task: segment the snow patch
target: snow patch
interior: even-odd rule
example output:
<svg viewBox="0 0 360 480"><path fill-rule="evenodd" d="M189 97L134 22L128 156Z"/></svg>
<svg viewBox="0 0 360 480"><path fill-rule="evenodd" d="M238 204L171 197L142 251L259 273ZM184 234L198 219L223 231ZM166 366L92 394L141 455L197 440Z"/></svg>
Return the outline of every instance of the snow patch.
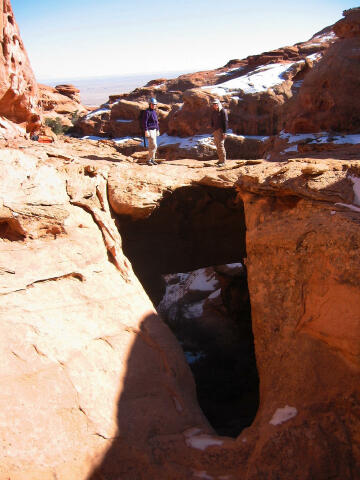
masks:
<svg viewBox="0 0 360 480"><path fill-rule="evenodd" d="M127 136L128 137L123 137L115 138L114 137L113 142L117 144L122 144L127 142L128 141L133 140L137 141L141 141L143 140L139 137L135 137Z"/></svg>
<svg viewBox="0 0 360 480"><path fill-rule="evenodd" d="M298 146L296 145L289 147L283 151L285 152L283 153L297 152L298 150Z"/></svg>
<svg viewBox="0 0 360 480"><path fill-rule="evenodd" d="M214 149L216 148L214 144L212 135L205 134L201 135L197 135L189 137L184 138L175 136L171 136L166 133L161 135L157 139L157 143L159 147L174 144L178 144L179 148L184 149L193 149L198 147L201 145L206 145Z"/></svg>
<svg viewBox="0 0 360 480"><path fill-rule="evenodd" d="M334 32L330 32L332 33L322 35L318 35L312 38L317 39L319 39L321 43L322 42L325 42L336 38L336 36Z"/></svg>
<svg viewBox="0 0 360 480"><path fill-rule="evenodd" d="M221 293L221 288L220 288L216 290L208 296L208 299L213 300L219 297Z"/></svg>
<svg viewBox="0 0 360 480"><path fill-rule="evenodd" d="M345 207L351 210L356 212L360 212L360 207L357 207L351 204L348 204L340 203L339 202L334 204L337 205Z"/></svg>
<svg viewBox="0 0 360 480"><path fill-rule="evenodd" d="M360 206L360 177L350 176L349 177L353 184L354 198L354 204Z"/></svg>
<svg viewBox="0 0 360 480"><path fill-rule="evenodd" d="M278 408L275 412L272 418L269 423L275 426L279 425L287 421L296 416L298 412L296 408L287 405L283 408Z"/></svg>
<svg viewBox="0 0 360 480"><path fill-rule="evenodd" d="M218 285L218 281L215 276L215 271L208 271L204 268L193 271L189 278L188 289L191 291L195 291L212 292L216 289Z"/></svg>
<svg viewBox="0 0 360 480"><path fill-rule="evenodd" d="M322 58L322 54L318 52L319 53L315 53L307 56L306 58L312 61L317 61L321 59Z"/></svg>
<svg viewBox="0 0 360 480"><path fill-rule="evenodd" d="M351 144L353 145L360 144L360 134L351 134L343 135L339 134L337 135L326 132L313 133L297 134L292 134L281 131L279 137L287 140L289 144L298 143L307 140L309 144L323 144L327 143L340 144Z"/></svg>
<svg viewBox="0 0 360 480"><path fill-rule="evenodd" d="M106 113L112 111L109 109L100 109L93 111L86 115L85 118L87 120L93 117L101 114Z"/></svg>
<svg viewBox="0 0 360 480"><path fill-rule="evenodd" d="M184 305L183 310L183 317L186 319L200 318L203 314L204 304L205 300L203 300L198 302L190 304Z"/></svg>
<svg viewBox="0 0 360 480"><path fill-rule="evenodd" d="M95 141L104 140L108 139L108 137L104 137L88 135L89 136L84 136L80 138L86 140L91 140Z"/></svg>
<svg viewBox="0 0 360 480"><path fill-rule="evenodd" d="M204 451L205 450L210 446L218 445L222 445L223 441L210 435L204 434L200 434L202 435L192 436L186 439L186 444L190 447Z"/></svg>
<svg viewBox="0 0 360 480"><path fill-rule="evenodd" d="M245 94L252 94L265 91L284 82L284 74L292 68L295 63L285 64L276 63L268 65L261 66L249 73L216 85L217 86L201 86L202 89L211 91L210 93L222 96L232 91L241 91Z"/></svg>
<svg viewBox="0 0 360 480"><path fill-rule="evenodd" d="M240 138L252 140L257 140L263 142L267 141L269 138L269 136L264 136L246 135L237 135L230 132L227 132L226 136L231 137Z"/></svg>
<svg viewBox="0 0 360 480"><path fill-rule="evenodd" d="M194 471L194 476L197 478L199 478L207 480L213 480L213 477L209 475L208 475L206 471Z"/></svg>

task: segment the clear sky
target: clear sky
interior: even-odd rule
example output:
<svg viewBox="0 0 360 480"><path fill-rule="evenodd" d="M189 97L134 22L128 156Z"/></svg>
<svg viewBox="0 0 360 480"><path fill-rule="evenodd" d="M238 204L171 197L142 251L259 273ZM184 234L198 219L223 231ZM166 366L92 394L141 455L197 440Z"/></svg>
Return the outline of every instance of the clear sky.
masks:
<svg viewBox="0 0 360 480"><path fill-rule="evenodd" d="M82 77L177 71L189 72L220 67L232 58L244 58L249 55L307 40L316 32L342 18L342 11L360 5L350 0L304 0L300 2L257 0L180 0L176 1L170 0L12 0L13 10L34 71L38 79Z"/></svg>

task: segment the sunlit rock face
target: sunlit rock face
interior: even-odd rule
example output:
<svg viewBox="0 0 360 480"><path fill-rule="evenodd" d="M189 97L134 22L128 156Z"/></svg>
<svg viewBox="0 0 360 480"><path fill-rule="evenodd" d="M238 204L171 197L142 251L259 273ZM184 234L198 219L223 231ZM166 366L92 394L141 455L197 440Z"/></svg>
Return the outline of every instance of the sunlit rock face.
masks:
<svg viewBox="0 0 360 480"><path fill-rule="evenodd" d="M65 155L69 144L59 140L56 145L40 147L27 142L27 153L3 148L0 175L0 274L1 362L2 366L0 406L1 478L18 480L79 479L189 479L204 478L244 480L300 478L306 480L336 477L351 480L359 469L359 302L360 295L359 232L359 162L301 159L290 162L236 162L231 168L201 167L197 161L158 165L157 170L128 162L86 158L79 141L71 143L72 156ZM246 221L246 252L238 239L227 238L225 243L240 252L246 266L260 395L259 409L253 423L236 438L216 435L198 406L194 382L178 342L156 312L123 253L121 237L130 223L120 223L115 208L136 220L154 216L164 200L169 209L187 204L197 214L207 213L205 199L219 190L208 212L221 211L242 204L242 214L232 218L232 223ZM184 261L169 241L161 245L168 259ZM216 295L203 308L216 308ZM222 250L222 229L218 235L218 252ZM205 254L207 236L200 236ZM199 293L195 278L191 288ZM200 185L207 195L198 195ZM230 339L224 333L222 346ZM229 273L216 271L218 278Z"/></svg>
<svg viewBox="0 0 360 480"><path fill-rule="evenodd" d="M350 133L360 133L359 97L360 53L360 34L359 9L353 9L344 12L345 18L336 23L333 28L335 33L339 38L325 53L322 60L305 78L297 99L291 110L286 125L286 129L294 133L328 131Z"/></svg>
<svg viewBox="0 0 360 480"><path fill-rule="evenodd" d="M88 111L81 103L78 89L71 85L60 85L55 88L40 84L38 84L39 100L41 109L44 119L48 118L52 118L54 119L58 117L61 119L61 123L65 125L71 126L72 124L71 120L76 118L81 115L86 114Z"/></svg>
<svg viewBox="0 0 360 480"><path fill-rule="evenodd" d="M33 114L37 112L37 84L23 43L21 39L18 27L15 20L10 1L6 0L1 3L0 10L0 39L2 44L2 48L0 56L0 114L17 123L25 122L29 122Z"/></svg>

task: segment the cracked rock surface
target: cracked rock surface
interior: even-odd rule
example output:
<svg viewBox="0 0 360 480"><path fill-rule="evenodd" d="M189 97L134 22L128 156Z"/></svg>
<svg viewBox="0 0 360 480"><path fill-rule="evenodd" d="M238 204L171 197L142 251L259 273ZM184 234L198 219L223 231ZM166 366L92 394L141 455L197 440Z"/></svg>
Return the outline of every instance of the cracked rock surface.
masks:
<svg viewBox="0 0 360 480"><path fill-rule="evenodd" d="M229 161L223 169L212 163L186 160L164 163L155 168L133 163L117 156L110 146L90 146L88 155L82 142L72 140L45 147L24 142L21 149L2 149L0 167L0 360L2 366L0 380L0 479L23 480L174 479L211 478L217 480L356 479L360 461L359 440L359 314L360 310L359 213L360 161L296 159L287 162ZM179 344L159 317L122 251L121 233L116 226L117 215L127 215L135 219L148 217L166 197L180 187L196 185L235 189L245 208L248 277L257 364L260 378L260 408L253 424L236 439L216 436L197 405L194 383Z"/></svg>

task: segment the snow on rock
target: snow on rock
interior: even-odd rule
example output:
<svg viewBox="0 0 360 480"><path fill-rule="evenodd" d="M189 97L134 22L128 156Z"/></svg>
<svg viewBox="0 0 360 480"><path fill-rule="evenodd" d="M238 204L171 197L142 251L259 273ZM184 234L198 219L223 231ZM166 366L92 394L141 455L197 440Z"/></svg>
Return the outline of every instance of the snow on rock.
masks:
<svg viewBox="0 0 360 480"><path fill-rule="evenodd" d="M218 281L212 268L202 268L192 272L187 280L186 285L187 289L192 292L197 291L205 292L210 293L214 291L218 288Z"/></svg>
<svg viewBox="0 0 360 480"><path fill-rule="evenodd" d="M287 405L283 408L278 408L275 412L272 418L269 423L272 425L276 426L281 424L287 421L296 416L298 412L296 408Z"/></svg>
<svg viewBox="0 0 360 480"><path fill-rule="evenodd" d="M221 294L221 288L218 289L208 296L208 300L213 300L218 298Z"/></svg>
<svg viewBox="0 0 360 480"><path fill-rule="evenodd" d="M199 434L201 435L192 436L186 439L186 443L189 447L201 450L203 451L207 449L208 447L218 445L222 445L223 441L216 437L206 434Z"/></svg>
<svg viewBox="0 0 360 480"><path fill-rule="evenodd" d="M129 136L125 137L121 137L115 138L113 139L114 143L118 144L122 144L127 142L128 141L133 141L131 140L140 141L141 143L142 139L139 137L134 137Z"/></svg>
<svg viewBox="0 0 360 480"><path fill-rule="evenodd" d="M104 137L89 135L81 137L81 139L86 140L91 140L95 141L104 140L108 139L108 137Z"/></svg>
<svg viewBox="0 0 360 480"><path fill-rule="evenodd" d="M189 137L184 138L175 136L171 136L165 133L161 135L157 138L157 143L159 147L174 144L178 144L179 148L184 149L192 149L196 148L201 145L206 145L212 148L216 148L214 144L212 135L205 134L201 135L197 135Z"/></svg>
<svg viewBox="0 0 360 480"><path fill-rule="evenodd" d="M334 32L329 32L331 33L317 35L312 38L317 39L319 39L321 43L322 42L326 42L330 40L335 40L337 37Z"/></svg>
<svg viewBox="0 0 360 480"><path fill-rule="evenodd" d="M198 318L202 317L204 310L204 306L205 300L189 304L184 306L182 310L183 317L187 319Z"/></svg>
<svg viewBox="0 0 360 480"><path fill-rule="evenodd" d="M340 203L339 202L335 203L336 207L337 205L340 206L341 206L349 209L356 212L360 212L360 207L357 207L351 204Z"/></svg>
<svg viewBox="0 0 360 480"><path fill-rule="evenodd" d="M353 203L358 206L360 206L360 177L350 176L349 177L353 184L354 197L354 201Z"/></svg>
<svg viewBox="0 0 360 480"><path fill-rule="evenodd" d="M234 137L240 139L257 140L263 142L267 141L270 137L268 136L264 136L246 135L238 135L228 131L227 133L227 137ZM233 96L232 98L234 98Z"/></svg>
<svg viewBox="0 0 360 480"><path fill-rule="evenodd" d="M306 140L311 144L322 144L326 143L343 144L360 144L360 134L351 134L345 135L337 134L331 134L327 132L312 133L298 134L292 134L282 131L279 135L280 138L287 140L289 144L297 143L302 142Z"/></svg>
<svg viewBox="0 0 360 480"><path fill-rule="evenodd" d="M287 64L279 63L267 65L258 67L253 71L245 75L226 81L215 86L203 86L202 89L206 90L210 90L211 93L221 96L234 91L241 91L245 94L252 94L265 91L282 83L285 81L284 74L292 68L296 64L294 63Z"/></svg>
<svg viewBox="0 0 360 480"><path fill-rule="evenodd" d="M315 62L321 59L322 58L322 54L318 52L319 53L315 53L307 56L306 58L312 61L316 61Z"/></svg>
<svg viewBox="0 0 360 480"><path fill-rule="evenodd" d="M242 263L238 262L240 263L236 263L221 265L216 267L216 271L230 276L232 277L234 276L238 276L244 271L244 267Z"/></svg>
<svg viewBox="0 0 360 480"><path fill-rule="evenodd" d="M186 281L190 275L190 273L178 273L176 274L168 274L163 276L164 280L166 283L166 288L165 293L160 303L157 308L161 312L167 312L173 304L178 303L180 299L184 296L184 286Z"/></svg>
<svg viewBox="0 0 360 480"><path fill-rule="evenodd" d="M208 475L206 471L194 471L194 477L207 480L213 480L214 477Z"/></svg>
<svg viewBox="0 0 360 480"><path fill-rule="evenodd" d="M102 108L104 109L98 109L91 112L85 116L85 119L88 120L95 116L102 115L100 114L111 112L111 110L106 108Z"/></svg>

